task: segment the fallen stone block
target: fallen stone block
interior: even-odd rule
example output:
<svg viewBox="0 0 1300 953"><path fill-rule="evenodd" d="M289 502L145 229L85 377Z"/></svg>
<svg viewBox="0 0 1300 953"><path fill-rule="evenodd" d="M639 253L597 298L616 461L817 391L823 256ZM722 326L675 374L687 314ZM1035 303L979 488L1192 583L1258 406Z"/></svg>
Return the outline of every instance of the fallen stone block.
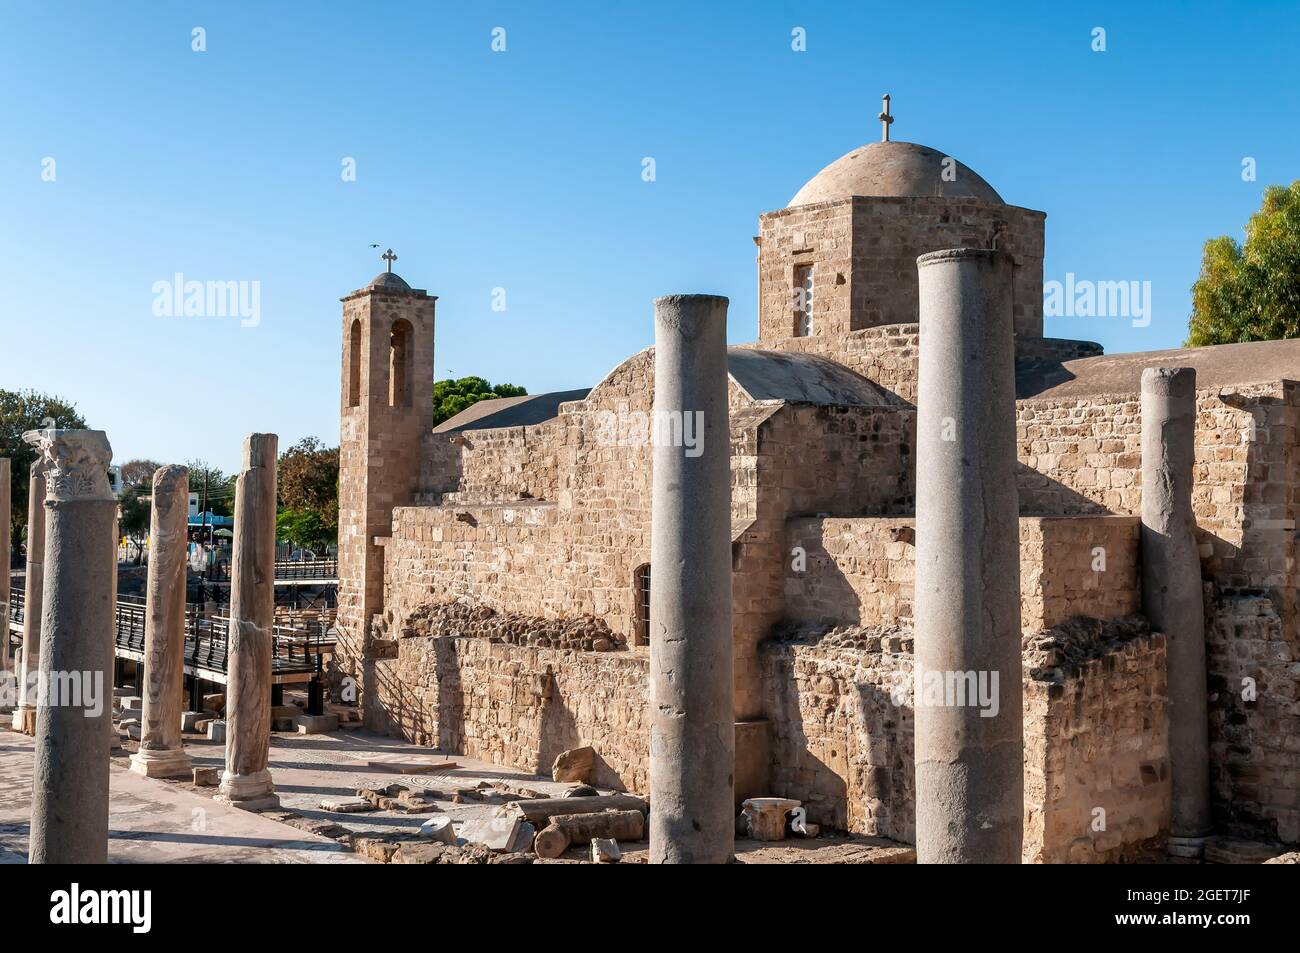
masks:
<svg viewBox="0 0 1300 953"><path fill-rule="evenodd" d="M224 743L226 739L226 722L223 720L213 720L208 723L207 728L207 738L212 741L220 742Z"/></svg>
<svg viewBox="0 0 1300 953"><path fill-rule="evenodd" d="M124 711L133 711L138 712L142 711L142 707L143 701L141 696L135 695L126 696L121 699L121 709Z"/></svg>
<svg viewBox="0 0 1300 953"><path fill-rule="evenodd" d="M340 813L357 813L375 810L376 805L364 797L343 797L328 797L321 800L320 805L322 810Z"/></svg>
<svg viewBox="0 0 1300 953"><path fill-rule="evenodd" d="M499 816L472 820L463 824L460 833L460 840L468 844L476 844L495 852L509 852L521 837L521 826L526 822L518 816Z"/></svg>
<svg viewBox="0 0 1300 953"><path fill-rule="evenodd" d="M515 836L506 852L512 854L519 854L530 850L534 844L536 833L536 828L528 822L521 822Z"/></svg>
<svg viewBox="0 0 1300 953"><path fill-rule="evenodd" d="M339 720L337 715L330 714L318 715L301 714L292 719L298 733L306 735L324 733L339 729Z"/></svg>
<svg viewBox="0 0 1300 953"><path fill-rule="evenodd" d="M137 722L126 725L127 736L130 740L139 741L142 733L142 726Z"/></svg>
<svg viewBox="0 0 1300 953"><path fill-rule="evenodd" d="M202 699L203 709L215 712L219 715L224 714L225 708L225 697L223 693L205 694Z"/></svg>
<svg viewBox="0 0 1300 953"><path fill-rule="evenodd" d="M192 768L192 780L194 785L202 787L209 787L219 785L222 769L214 766L197 766Z"/></svg>
<svg viewBox="0 0 1300 953"><path fill-rule="evenodd" d="M368 838L361 838L356 841L354 847L355 852L368 859L383 863L388 863L392 861L394 856L403 845L395 842Z"/></svg>
<svg viewBox="0 0 1300 953"><path fill-rule="evenodd" d="M645 800L634 795L622 794L594 796L526 799L512 802L499 808L500 812L520 815L525 820L540 828L546 826L553 815L583 814L609 810L624 811L640 811L643 815L649 810Z"/></svg>
<svg viewBox="0 0 1300 953"><path fill-rule="evenodd" d="M594 838L590 843L592 863L618 863L621 859L621 851L617 841L611 838Z"/></svg>
<svg viewBox="0 0 1300 953"><path fill-rule="evenodd" d="M595 763L595 752L593 747L585 746L564 751L556 757L552 769L552 777L555 782L589 782Z"/></svg>
<svg viewBox="0 0 1300 953"><path fill-rule="evenodd" d="M583 814L558 814L550 817L548 825L537 834L533 846L538 857L548 859L560 857L571 845L588 843L597 839L640 841L645 835L645 815L638 810L622 811L617 810Z"/></svg>
<svg viewBox="0 0 1300 953"><path fill-rule="evenodd" d="M452 819L444 813L433 817L423 823L420 828L421 837L425 837L451 845L455 845L457 840Z"/></svg>
<svg viewBox="0 0 1300 953"><path fill-rule="evenodd" d="M184 732L192 732L198 730L196 726L199 721L209 717L205 712L183 711L181 717L181 730Z"/></svg>
<svg viewBox="0 0 1300 953"><path fill-rule="evenodd" d="M588 797L599 796L599 791L595 788L589 785L583 784L579 784L563 792L561 796L565 798L580 797Z"/></svg>
<svg viewBox="0 0 1300 953"><path fill-rule="evenodd" d="M372 770L381 770L395 773L420 774L453 769L458 767L457 763L446 759L395 754L362 755L353 762Z"/></svg>

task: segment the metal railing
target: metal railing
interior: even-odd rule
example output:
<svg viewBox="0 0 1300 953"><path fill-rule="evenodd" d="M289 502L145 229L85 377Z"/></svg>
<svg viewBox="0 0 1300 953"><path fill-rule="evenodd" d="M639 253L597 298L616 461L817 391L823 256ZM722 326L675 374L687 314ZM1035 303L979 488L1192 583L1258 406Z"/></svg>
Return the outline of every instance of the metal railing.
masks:
<svg viewBox="0 0 1300 953"><path fill-rule="evenodd" d="M312 674L319 673L323 656L333 652L336 642L324 619L313 625L274 626L272 636L272 675ZM186 610L185 633L185 665L190 674L217 673L224 675L227 671L229 617L224 615L204 616L201 605L189 604ZM143 657L146 648L147 610L144 598L132 596L120 596L115 609L115 647L118 655ZM9 615L10 620L21 625L25 612L24 594L20 589L12 594Z"/></svg>
<svg viewBox="0 0 1300 953"><path fill-rule="evenodd" d="M275 580L336 580L338 575L338 560L334 557L302 561L296 560L275 560ZM230 581L232 564L228 562L218 562L206 568L202 574L205 579L212 581Z"/></svg>

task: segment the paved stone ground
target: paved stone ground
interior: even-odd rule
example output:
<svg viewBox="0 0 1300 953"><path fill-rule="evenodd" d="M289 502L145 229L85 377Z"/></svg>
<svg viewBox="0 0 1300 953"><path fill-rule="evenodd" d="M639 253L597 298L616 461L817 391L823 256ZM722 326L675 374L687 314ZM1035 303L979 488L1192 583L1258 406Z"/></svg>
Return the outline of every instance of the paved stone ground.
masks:
<svg viewBox="0 0 1300 953"><path fill-rule="evenodd" d="M130 741L112 758L110 862L271 863L319 863L366 862L346 848L350 836L414 835L429 813L409 815L391 811L348 813L326 811L319 806L324 797L353 797L360 788L380 789L395 782L432 793L439 812L448 814L457 825L489 815L514 795L556 797L572 786L523 772L425 748L360 730L344 730L318 735L272 734L269 764L283 810L254 815L214 801L215 787L196 787L187 780L146 779L127 770L127 759L137 746ZM908 863L914 860L912 848L881 839L832 835L815 840L766 844L738 839L737 860L743 863ZM33 739L0 728L0 863L24 863L27 846ZM183 741L196 766L222 766L225 746L188 733ZM428 773L377 769L365 763L378 758L432 765ZM648 843L622 843L625 864L647 862ZM588 860L587 848L574 848L562 858L541 863L571 863ZM311 833L337 824L334 840Z"/></svg>
<svg viewBox="0 0 1300 953"><path fill-rule="evenodd" d="M111 863L355 863L363 860L337 843L200 796L176 786L141 777L127 770L126 751L113 755L110 777L110 825L109 858ZM0 727L0 864L25 863L28 846L34 739Z"/></svg>

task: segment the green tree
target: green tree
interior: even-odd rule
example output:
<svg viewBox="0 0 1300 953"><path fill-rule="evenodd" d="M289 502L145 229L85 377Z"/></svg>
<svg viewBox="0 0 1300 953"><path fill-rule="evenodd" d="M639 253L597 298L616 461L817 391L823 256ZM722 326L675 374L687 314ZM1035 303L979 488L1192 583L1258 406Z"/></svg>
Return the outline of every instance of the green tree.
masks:
<svg viewBox="0 0 1300 953"><path fill-rule="evenodd" d="M206 508L218 516L233 516L234 497L236 480L201 459L191 459L185 463L189 470L189 491L199 494L200 513L204 508L204 500L206 492Z"/></svg>
<svg viewBox="0 0 1300 953"><path fill-rule="evenodd" d="M35 448L23 441L22 434L27 431L53 427L71 429L83 429L88 426L73 404L61 398L32 391L16 391L0 390L0 455L11 459L11 525L13 545L17 547L27 523L29 471L37 456Z"/></svg>
<svg viewBox="0 0 1300 953"><path fill-rule="evenodd" d="M280 509L277 515L277 536L318 553L337 540L338 514L339 449L327 447L316 437L306 437L280 455L278 463L277 493Z"/></svg>
<svg viewBox="0 0 1300 953"><path fill-rule="evenodd" d="M142 560L144 549L149 536L151 513L151 485L137 483L133 486L124 489L119 501L120 515L119 530L128 540L135 549L135 560L138 565Z"/></svg>
<svg viewBox="0 0 1300 953"><path fill-rule="evenodd" d="M156 461L145 459L132 459L122 464L120 470L121 479L124 489L140 485L147 487L151 485L154 474L162 465Z"/></svg>
<svg viewBox="0 0 1300 953"><path fill-rule="evenodd" d="M527 392L525 388L511 384L491 385L486 379L475 376L468 376L455 380L448 379L435 382L433 396L435 425L449 419L480 400L504 397L526 396Z"/></svg>
<svg viewBox="0 0 1300 953"><path fill-rule="evenodd" d="M322 554L328 546L334 544L337 539L337 525L327 526L322 520L321 514L314 510L301 510L285 508L278 511L276 521L277 539L287 541L300 548L306 548L318 555Z"/></svg>
<svg viewBox="0 0 1300 953"><path fill-rule="evenodd" d="M1187 347L1300 337L1300 180L1288 187L1272 186L1265 190L1262 207L1246 224L1244 245L1225 235L1205 242L1200 276L1193 286L1193 305Z"/></svg>
<svg viewBox="0 0 1300 953"><path fill-rule="evenodd" d="M278 466L277 488L280 506L293 510L313 511L319 514L323 525L337 526L338 512L339 448L328 448L316 437L306 437L280 455Z"/></svg>

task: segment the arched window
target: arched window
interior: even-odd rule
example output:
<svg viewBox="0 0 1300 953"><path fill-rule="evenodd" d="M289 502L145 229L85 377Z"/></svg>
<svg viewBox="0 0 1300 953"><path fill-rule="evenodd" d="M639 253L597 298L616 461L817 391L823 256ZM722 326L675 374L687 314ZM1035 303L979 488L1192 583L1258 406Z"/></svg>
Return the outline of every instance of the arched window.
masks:
<svg viewBox="0 0 1300 953"><path fill-rule="evenodd" d="M351 326L349 336L347 370L347 407L356 407L360 404L361 370L361 345L362 331L360 319L355 319Z"/></svg>
<svg viewBox="0 0 1300 953"><path fill-rule="evenodd" d="M647 563L636 568L634 572L634 644L641 645L648 645L650 640L650 605L651 583L651 566Z"/></svg>
<svg viewBox="0 0 1300 953"><path fill-rule="evenodd" d="M395 407L405 407L411 405L412 347L412 327L408 321L400 319L393 323L390 337L389 386L389 405Z"/></svg>

